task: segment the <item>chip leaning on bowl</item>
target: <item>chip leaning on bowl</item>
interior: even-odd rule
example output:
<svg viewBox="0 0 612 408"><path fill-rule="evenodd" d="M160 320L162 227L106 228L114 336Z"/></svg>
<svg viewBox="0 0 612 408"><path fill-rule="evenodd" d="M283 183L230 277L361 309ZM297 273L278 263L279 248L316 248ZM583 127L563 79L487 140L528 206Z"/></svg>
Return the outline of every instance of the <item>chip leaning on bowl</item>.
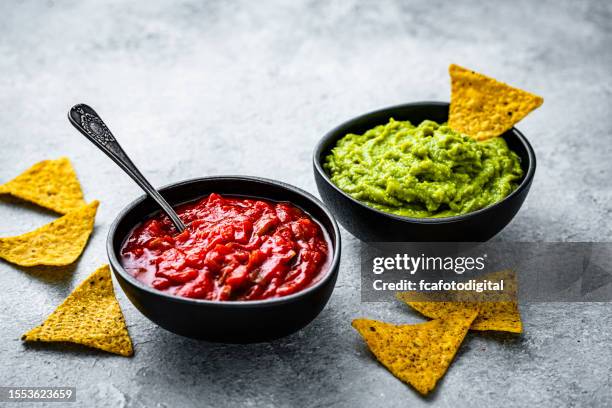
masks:
<svg viewBox="0 0 612 408"><path fill-rule="evenodd" d="M339 140L325 160L324 168L329 172L332 182L354 198L376 209L401 216L420 218L456 216L478 210L500 201L516 189L523 175L518 156L509 149L503 138L495 138L479 141L455 131L446 125L427 120L417 125L408 122L391 119L387 124L377 126L360 135L348 134Z"/></svg>

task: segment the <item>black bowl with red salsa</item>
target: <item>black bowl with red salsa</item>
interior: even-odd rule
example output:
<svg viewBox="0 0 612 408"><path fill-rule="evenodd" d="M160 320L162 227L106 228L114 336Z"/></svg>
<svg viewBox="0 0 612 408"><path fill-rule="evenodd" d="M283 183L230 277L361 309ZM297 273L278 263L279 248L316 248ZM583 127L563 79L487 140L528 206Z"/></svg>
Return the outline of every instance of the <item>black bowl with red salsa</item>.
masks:
<svg viewBox="0 0 612 408"><path fill-rule="evenodd" d="M213 193L193 202L174 208L187 228L179 234L166 214L158 213L135 228L124 244L121 253L121 262L125 270L140 281L161 291L189 298L219 301L259 300L289 295L297 292L316 282L327 268L330 255L330 243L322 227L306 213L289 202L277 202L256 198L229 196Z"/></svg>
<svg viewBox="0 0 612 408"><path fill-rule="evenodd" d="M340 256L340 233L332 215L320 201L304 191L277 181L245 176L218 176L191 180L170 185L160 190L188 227L180 235L167 217L159 212L152 200L144 196L130 204L120 213L110 229L107 244L109 259L116 278L131 302L149 319L166 329L181 335L213 341L240 343L264 341L288 335L305 326L317 316L329 300L337 278Z"/></svg>

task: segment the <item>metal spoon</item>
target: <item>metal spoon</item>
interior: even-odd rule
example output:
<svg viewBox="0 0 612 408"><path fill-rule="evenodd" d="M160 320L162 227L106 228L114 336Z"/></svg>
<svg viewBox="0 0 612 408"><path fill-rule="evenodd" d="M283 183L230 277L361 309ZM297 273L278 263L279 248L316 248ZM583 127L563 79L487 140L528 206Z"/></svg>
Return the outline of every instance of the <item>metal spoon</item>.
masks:
<svg viewBox="0 0 612 408"><path fill-rule="evenodd" d="M132 178L162 209L169 217L178 231L181 232L185 229L185 225L170 205L161 195L146 179L129 158L98 114L90 107L84 104L77 104L71 108L68 114L68 118L72 125L108 156Z"/></svg>

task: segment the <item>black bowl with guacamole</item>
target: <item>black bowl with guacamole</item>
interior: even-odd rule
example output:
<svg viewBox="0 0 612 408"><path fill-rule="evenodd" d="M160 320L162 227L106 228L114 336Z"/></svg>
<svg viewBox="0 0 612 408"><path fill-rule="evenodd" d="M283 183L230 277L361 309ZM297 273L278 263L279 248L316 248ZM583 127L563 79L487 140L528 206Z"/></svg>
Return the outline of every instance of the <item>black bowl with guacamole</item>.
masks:
<svg viewBox="0 0 612 408"><path fill-rule="evenodd" d="M527 194L534 176L536 162L533 150L526 138L515 128L496 138L485 141L476 141L449 128L446 124L449 104L441 102L418 102L386 108L360 116L342 124L326 134L316 147L314 155L314 175L320 195L338 217L344 227L361 240L371 242L398 241L484 241L490 239L507 225L520 208Z"/></svg>

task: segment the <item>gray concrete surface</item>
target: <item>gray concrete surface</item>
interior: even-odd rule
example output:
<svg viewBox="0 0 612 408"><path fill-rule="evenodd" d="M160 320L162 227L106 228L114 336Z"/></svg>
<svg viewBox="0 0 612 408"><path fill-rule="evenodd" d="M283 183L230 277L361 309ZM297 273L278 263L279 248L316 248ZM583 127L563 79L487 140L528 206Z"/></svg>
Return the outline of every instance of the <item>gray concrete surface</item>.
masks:
<svg viewBox="0 0 612 408"><path fill-rule="evenodd" d="M22 269L0 262L0 386L77 386L78 406L126 407L225 406L333 407L410 406L612 406L612 304L542 304L522 306L526 334L518 338L472 333L434 395L424 400L377 364L350 326L351 318L364 316L396 322L416 322L422 320L398 304L360 304L357 241L345 231L341 272L332 300L317 320L296 335L270 343L247 346L203 343L169 334L142 317L117 288L137 354L129 359L77 347L45 345L25 347L18 337L45 318L86 275L105 262L105 234L117 211L141 192L126 176L71 128L66 119L67 108L78 101L92 104L107 121L135 161L157 186L195 176L218 174L248 174L281 179L315 193L310 161L312 147L325 131L351 116L384 106L408 101L449 99L448 64L455 61L545 96L544 106L518 126L530 137L539 158L536 179L525 207L497 240L609 241L612 194L612 120L610 114L612 98L612 4L604 1L425 2L334 2L62 1L1 1L0 7L0 180L6 181L36 161L67 155L73 160L88 199L101 199L94 235L78 264L64 269ZM5 236L26 232L53 218L51 214L4 197L0 201L0 232Z"/></svg>

